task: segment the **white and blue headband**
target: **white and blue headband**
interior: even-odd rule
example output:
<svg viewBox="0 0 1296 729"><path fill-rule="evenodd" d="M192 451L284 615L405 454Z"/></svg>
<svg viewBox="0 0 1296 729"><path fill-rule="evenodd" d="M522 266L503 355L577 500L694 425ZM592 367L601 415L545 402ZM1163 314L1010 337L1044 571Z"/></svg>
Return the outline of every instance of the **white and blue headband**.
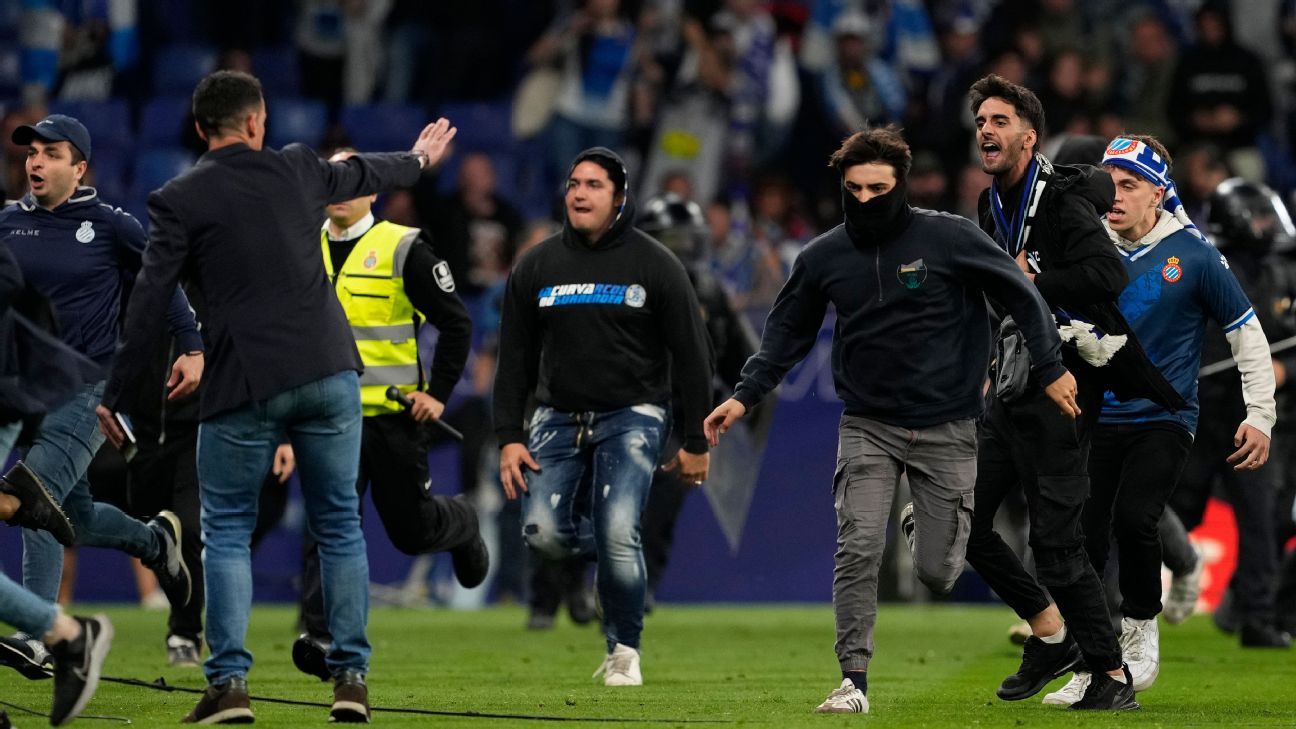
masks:
<svg viewBox="0 0 1296 729"><path fill-rule="evenodd" d="M1104 153L1102 164L1115 166L1131 171L1155 185L1165 189L1161 207L1169 212L1191 233L1204 241L1208 240L1187 215L1186 210L1178 195L1176 185L1169 175L1169 166L1166 160L1150 146L1138 140L1121 137L1117 137L1110 142Z"/></svg>

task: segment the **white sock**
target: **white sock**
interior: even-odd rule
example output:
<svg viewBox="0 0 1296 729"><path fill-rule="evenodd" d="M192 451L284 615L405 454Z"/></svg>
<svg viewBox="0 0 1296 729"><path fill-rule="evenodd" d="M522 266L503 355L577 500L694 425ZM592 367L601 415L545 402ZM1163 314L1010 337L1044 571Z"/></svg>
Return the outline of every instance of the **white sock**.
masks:
<svg viewBox="0 0 1296 729"><path fill-rule="evenodd" d="M1046 636L1039 636L1039 639L1046 644L1060 644L1065 640L1067 633L1066 627L1064 624L1059 631L1052 635Z"/></svg>

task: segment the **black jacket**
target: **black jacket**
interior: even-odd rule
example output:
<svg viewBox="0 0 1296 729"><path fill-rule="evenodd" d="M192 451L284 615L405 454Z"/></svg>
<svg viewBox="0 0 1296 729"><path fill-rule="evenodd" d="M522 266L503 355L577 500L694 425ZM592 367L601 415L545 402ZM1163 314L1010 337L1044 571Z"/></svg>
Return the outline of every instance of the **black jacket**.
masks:
<svg viewBox="0 0 1296 729"><path fill-rule="evenodd" d="M494 424L500 445L525 442L524 413L532 392L540 403L569 412L604 412L651 402L668 403L677 391L682 411L675 416L683 431L684 448L694 454L708 451L701 423L712 406L712 356L698 300L682 263L662 244L632 226L636 211L629 190L615 225L594 245L590 244L565 221L563 231L546 239L522 256L508 279L502 309L498 367L494 391Z"/></svg>
<svg viewBox="0 0 1296 729"><path fill-rule="evenodd" d="M832 340L832 368L835 388L848 413L907 428L921 428L979 416L984 408L983 385L989 368L991 335L986 295L1005 306L1026 335L1034 371L1042 382L1051 382L1065 372L1059 355L1060 341L1044 302L1007 254L966 218L914 208L911 223L894 238L881 243L855 241L843 224L811 241L800 253L766 320L759 352L747 362L734 397L750 409L778 384L789 370L807 355L816 342L829 303L835 305L837 317Z"/></svg>
<svg viewBox="0 0 1296 729"><path fill-rule="evenodd" d="M363 369L350 328L325 273L319 238L326 204L411 185L421 172L416 156L406 153L356 155L342 162L327 163L305 146L292 144L280 151L254 151L242 143L207 152L193 167L149 196L150 243L130 300L117 359L104 396L104 404L114 409L131 404L140 385L153 386L143 375L155 346L164 304L183 273L206 304L203 332L207 348L200 412L203 419L345 370Z"/></svg>
<svg viewBox="0 0 1296 729"><path fill-rule="evenodd" d="M1100 220L1111 207L1115 192L1110 175L1101 169L1087 165L1053 165L1054 174L1041 196L1034 228L1026 248L1038 256L1041 271L1035 277L1036 288L1052 308L1079 316L1106 334L1128 336L1127 343L1104 368L1096 368L1101 382L1121 400L1147 398L1174 411L1186 405L1181 397L1150 360L1116 304L1129 276ZM981 193L978 209L981 229L991 235L996 231L987 189ZM1014 201L1018 196L1010 192L1004 198ZM1073 364L1079 358L1068 358Z"/></svg>

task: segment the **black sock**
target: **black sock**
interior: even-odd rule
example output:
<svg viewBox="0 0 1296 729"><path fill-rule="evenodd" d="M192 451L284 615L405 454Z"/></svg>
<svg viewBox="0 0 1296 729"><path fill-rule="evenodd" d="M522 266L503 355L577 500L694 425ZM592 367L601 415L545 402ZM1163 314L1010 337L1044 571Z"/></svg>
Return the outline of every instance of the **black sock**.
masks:
<svg viewBox="0 0 1296 729"><path fill-rule="evenodd" d="M843 678L851 681L858 690L867 695L867 673L860 671L842 671Z"/></svg>

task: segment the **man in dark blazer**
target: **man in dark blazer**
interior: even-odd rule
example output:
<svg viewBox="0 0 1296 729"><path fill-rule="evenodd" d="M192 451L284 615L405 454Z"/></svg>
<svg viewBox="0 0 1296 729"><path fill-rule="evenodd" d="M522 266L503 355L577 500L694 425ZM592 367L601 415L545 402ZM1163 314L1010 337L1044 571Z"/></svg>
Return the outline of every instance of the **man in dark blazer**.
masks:
<svg viewBox="0 0 1296 729"><path fill-rule="evenodd" d="M113 414L134 401L160 330L158 318L178 280L186 276L206 300L204 323L208 352L207 382L201 397L198 461L204 538L210 656L204 666L209 688L185 721L209 723L252 720L245 678L253 658L244 646L252 594L249 549L260 487L279 443L290 440L297 455L309 528L319 543L327 615L334 642L327 663L334 677L333 721L368 721L366 675L371 648L365 634L368 606L368 568L355 491L361 436L361 409L357 371L363 369L350 328L328 280L319 251L319 227L327 204L414 184L422 170L440 160L456 130L443 118L425 128L408 153L360 154L338 163L325 162L306 146L293 144L279 151L263 149L266 108L259 81L244 73L219 71L200 82L192 96L196 125L209 150L196 165L149 196L151 241L129 305L117 358L99 412L101 426L115 443L124 435Z"/></svg>

